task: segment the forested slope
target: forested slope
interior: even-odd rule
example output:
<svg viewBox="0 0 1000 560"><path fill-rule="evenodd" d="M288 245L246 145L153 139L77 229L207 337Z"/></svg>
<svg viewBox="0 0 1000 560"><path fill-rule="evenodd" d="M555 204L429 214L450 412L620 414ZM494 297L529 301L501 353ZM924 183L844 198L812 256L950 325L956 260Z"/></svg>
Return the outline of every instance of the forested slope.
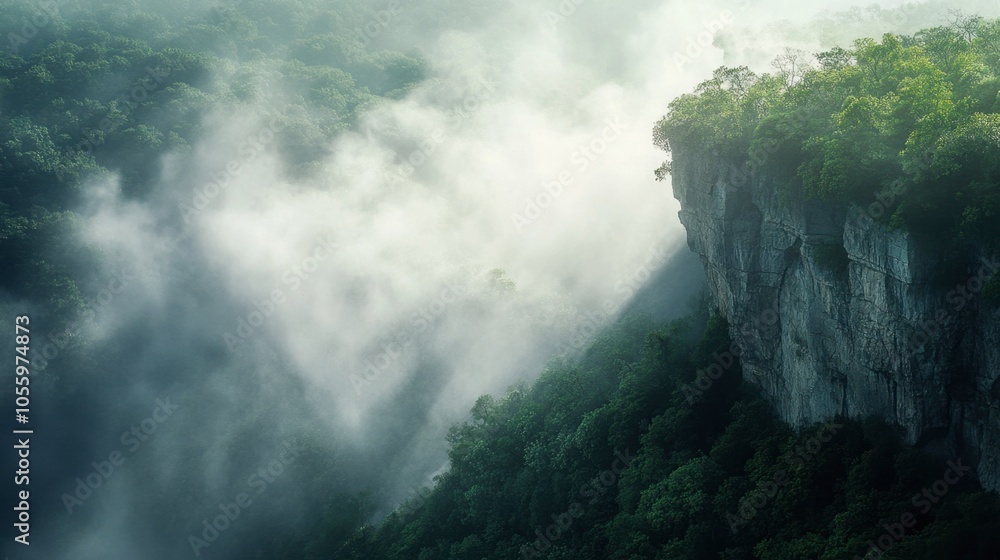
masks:
<svg viewBox="0 0 1000 560"><path fill-rule="evenodd" d="M449 436L451 469L437 478L433 491L420 492L378 526L365 526L342 549L319 542L283 557L378 559L504 559L517 558L586 559L844 559L867 555L871 541L886 545L885 559L994 559L1000 547L1000 500L979 488L963 464L932 459L899 442L897 431L881 422L837 420L795 431L777 420L769 406L742 381L737 349L730 344L725 322L714 316L703 330L694 320L658 327L635 315L620 322L596 341L579 361L554 361L533 387L515 387L503 398L482 397L472 411L472 420L454 428Z"/></svg>
<svg viewBox="0 0 1000 560"><path fill-rule="evenodd" d="M217 108L274 123L285 158L292 171L307 172L310 164L322 158L329 139L352 124L359 109L385 98L393 98L423 78L423 62L409 55L376 48L377 33L385 31L360 4L349 2L312 3L295 1L208 6L199 3L105 2L66 1L49 3L17 2L0 12L0 29L11 30L0 53L0 260L5 268L0 287L14 296L44 303L54 323L78 317L87 307L80 286L96 280L88 277L101 257L72 242L75 209L80 204L81 184L109 171L120 174L123 193L135 199L150 195L161 168L161 155L191 151L192 144L205 135L207 112ZM287 92L263 84L283 84Z"/></svg>

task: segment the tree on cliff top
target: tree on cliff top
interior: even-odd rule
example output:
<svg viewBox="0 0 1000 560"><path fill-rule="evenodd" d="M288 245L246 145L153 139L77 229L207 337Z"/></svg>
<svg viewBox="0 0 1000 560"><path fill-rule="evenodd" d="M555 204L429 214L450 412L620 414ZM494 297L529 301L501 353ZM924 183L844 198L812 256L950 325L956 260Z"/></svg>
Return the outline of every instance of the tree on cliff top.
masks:
<svg viewBox="0 0 1000 560"><path fill-rule="evenodd" d="M1000 109L1000 20L958 16L949 25L923 30L911 36L887 34L878 41L869 38L856 40L850 49L837 48L815 55L815 67L787 54L775 61L777 75L756 75L746 68L721 68L692 92L671 102L668 113L654 128L654 144L671 154L676 146L746 162L751 172L783 180L775 181L797 196L817 197L836 202L867 203L889 189L901 202L890 217L893 225L917 231L932 228L960 240L990 243L997 238L996 213L1000 187L996 163L1000 158L1000 141L995 118ZM661 180L672 170L669 163L656 171Z"/></svg>

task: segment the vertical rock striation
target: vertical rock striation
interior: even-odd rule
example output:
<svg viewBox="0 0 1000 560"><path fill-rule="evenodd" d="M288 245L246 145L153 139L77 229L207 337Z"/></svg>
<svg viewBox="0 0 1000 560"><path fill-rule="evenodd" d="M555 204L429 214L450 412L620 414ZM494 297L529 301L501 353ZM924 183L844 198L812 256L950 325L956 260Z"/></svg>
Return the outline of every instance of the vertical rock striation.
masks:
<svg viewBox="0 0 1000 560"><path fill-rule="evenodd" d="M817 201L788 201L766 177L741 179L736 167L708 154L685 151L683 146L673 146L673 194L681 203L680 219L687 231L689 247L701 257L717 307L730 323L748 379L762 390L785 420L796 426L824 420L839 414L855 417L877 415L902 426L910 443L950 456L959 454L976 465L981 482L986 487L1000 490L1000 308L981 297L982 284L999 266L992 255L980 255L972 269L954 271L944 283L940 251L904 232L891 230L873 219L883 208L836 205Z"/></svg>

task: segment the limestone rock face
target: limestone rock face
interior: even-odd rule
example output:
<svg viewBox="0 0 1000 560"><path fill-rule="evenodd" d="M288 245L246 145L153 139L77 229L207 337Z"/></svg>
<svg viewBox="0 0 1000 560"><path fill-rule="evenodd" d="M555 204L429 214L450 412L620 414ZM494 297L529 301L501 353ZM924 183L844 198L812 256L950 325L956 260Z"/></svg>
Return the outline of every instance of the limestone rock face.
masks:
<svg viewBox="0 0 1000 560"><path fill-rule="evenodd" d="M941 251L918 242L910 234L889 229L873 219L888 210L883 206L842 206L816 201L789 201L768 178L748 177L717 157L673 146L673 191L682 208L679 215L687 233L689 247L701 257L716 304L730 324L748 379L762 390L786 421L796 426L826 420L838 414L861 418L876 415L903 426L909 441L946 456L959 455L976 465L983 486L1000 490L1000 306L981 297L982 285L1000 266L996 256L983 254L973 268L945 271Z"/></svg>

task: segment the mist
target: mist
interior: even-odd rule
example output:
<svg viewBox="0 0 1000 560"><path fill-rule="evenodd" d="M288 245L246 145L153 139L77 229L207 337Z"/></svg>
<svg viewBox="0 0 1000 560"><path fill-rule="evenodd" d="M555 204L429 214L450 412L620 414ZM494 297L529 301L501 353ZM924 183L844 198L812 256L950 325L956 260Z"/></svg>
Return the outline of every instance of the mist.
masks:
<svg viewBox="0 0 1000 560"><path fill-rule="evenodd" d="M946 23L949 8L990 16L1000 11L994 2L883 2L852 12L852 2L733 1L531 2L524 0L483 8L482 17L447 19L448 2L368 2L375 32L356 30L368 43L420 55L428 78L396 98L373 104L336 137L312 139L316 160L302 165L294 131L315 115L282 113L285 103L301 95L292 84L272 82L266 67L256 69L252 95L234 107L208 107L199 118L202 134L189 150L171 152L156 164L157 176L140 197L118 173L92 177L83 186L75 236L81 248L101 255L102 266L88 287L93 314L73 335L86 342L87 371L101 371L101 378L80 378L75 364L52 358L38 384L37 471L41 492L30 551L4 545L10 558L186 558L208 519L252 489L253 504L198 556L242 558L243 541L264 530L289 534L319 522L324 504L360 500L358 522L374 523L448 468L448 428L466 419L478 397L535 380L551 358L578 353L589 339L629 309L650 312L660 321L681 317L705 286L699 261L688 250L669 182L656 183L653 173L666 156L652 145L651 130L672 99L691 90L720 65L745 65L763 73L786 46L814 53L861 37ZM75 493L79 482L95 472L103 481L84 500ZM215 68L213 81L235 80L233 68ZM75 397L46 405L46 395L59 389ZM181 17L197 17L211 8L193 8Z"/></svg>

